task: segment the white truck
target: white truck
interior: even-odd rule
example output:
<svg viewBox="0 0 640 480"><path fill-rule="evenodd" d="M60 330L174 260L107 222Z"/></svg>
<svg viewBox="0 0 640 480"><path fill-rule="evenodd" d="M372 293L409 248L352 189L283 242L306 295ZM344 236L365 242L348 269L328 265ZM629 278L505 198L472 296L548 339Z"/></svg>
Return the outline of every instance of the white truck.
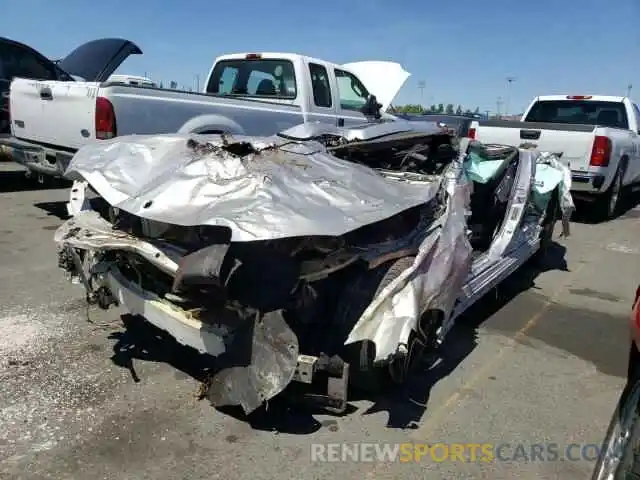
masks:
<svg viewBox="0 0 640 480"><path fill-rule="evenodd" d="M540 150L556 153L571 170L572 178L572 194L576 199L588 202L595 207L590 213L601 219L611 219L616 215L623 189L636 187L640 180L640 110L628 97L585 95L551 95L535 97L519 121L493 120L477 120L470 125L471 137L486 144L504 144L518 146L525 144L533 145Z"/></svg>
<svg viewBox="0 0 640 480"><path fill-rule="evenodd" d="M270 135L301 123L319 122L339 126L357 125L366 121L369 113L380 118L409 75L399 64L390 62L363 62L339 65L301 55L288 53L246 53L226 55L217 58L210 71L203 91L199 93L132 85L107 80L129 55L143 53L133 42L121 39L100 39L80 46L57 65L78 81L13 79L10 90L11 136L1 142L11 148L14 160L40 175L61 176L74 153L87 143L132 134L193 133L222 133L256 135Z"/></svg>

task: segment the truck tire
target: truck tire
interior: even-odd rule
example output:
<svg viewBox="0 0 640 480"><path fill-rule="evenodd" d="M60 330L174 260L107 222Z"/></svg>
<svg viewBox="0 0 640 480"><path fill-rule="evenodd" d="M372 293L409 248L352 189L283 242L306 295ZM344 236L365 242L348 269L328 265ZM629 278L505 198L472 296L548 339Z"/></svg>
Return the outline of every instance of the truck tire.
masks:
<svg viewBox="0 0 640 480"><path fill-rule="evenodd" d="M372 270L368 270L357 274L346 286L343 290L335 312L336 340L343 343L354 326L364 311L375 297L404 271L413 264L415 257L409 256L387 262ZM350 365L350 386L364 393L373 394L379 394L394 383L388 365L374 365L375 351L375 345L369 341L363 341L336 348L340 353L341 358Z"/></svg>
<svg viewBox="0 0 640 480"><path fill-rule="evenodd" d="M616 173L609 188L603 196L596 201L596 210L597 220L606 221L613 219L619 211L620 201L622 195L623 185L624 167L622 164L616 172Z"/></svg>

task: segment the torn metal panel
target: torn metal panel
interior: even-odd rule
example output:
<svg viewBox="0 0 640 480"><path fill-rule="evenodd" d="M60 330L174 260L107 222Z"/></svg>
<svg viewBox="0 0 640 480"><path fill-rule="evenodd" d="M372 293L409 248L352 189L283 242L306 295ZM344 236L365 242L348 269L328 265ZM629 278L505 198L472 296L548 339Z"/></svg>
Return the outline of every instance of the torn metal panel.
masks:
<svg viewBox="0 0 640 480"><path fill-rule="evenodd" d="M293 380L298 359L298 343L297 338L285 321L280 310L262 315L254 312L247 315L239 329L234 334L234 340L227 350L230 360L224 356L219 359L223 362L231 361L233 365L223 369L211 377L205 394L214 406L240 405L246 413L250 413L266 401L281 392Z"/></svg>
<svg viewBox="0 0 640 480"><path fill-rule="evenodd" d="M541 165L548 165L561 173L561 178L555 183L545 185L545 191L549 191L559 185L560 191L560 196L559 200L562 217L563 235L567 237L570 233L570 219L575 209L575 205L571 193L571 186L572 182L571 175L571 171L568 166L561 162L556 154L548 152L539 152L537 159L537 163Z"/></svg>
<svg viewBox="0 0 640 480"><path fill-rule="evenodd" d="M453 194L449 196L447 210L441 218L439 227L424 239L412 266L385 288L363 313L346 340L346 344L366 340L374 341L376 348L375 361L384 361L396 355L400 346L408 347L411 332L420 330L419 322L423 312L429 309L442 311L445 315L449 314L470 271L472 249L467 236L465 216L468 205L468 188L463 184L453 186Z"/></svg>
<svg viewBox="0 0 640 480"><path fill-rule="evenodd" d="M173 276L178 269L178 265L168 252L150 243L120 231L114 230L112 225L104 219L96 211L88 210L82 212L63 223L56 231L54 235L55 242L66 247L77 248L83 250L122 250L138 254L164 272Z"/></svg>
<svg viewBox="0 0 640 480"><path fill-rule="evenodd" d="M224 140L220 135L203 136L177 135L131 136L89 144L80 149L72 160L66 175L83 177L111 206L150 220L179 225L208 225L229 227L232 232L232 241L250 241L314 235L339 235L393 216L433 198L439 187L437 182L408 182L387 178L376 170L338 158L324 151L314 142L292 142L278 137L266 138L237 137L235 142L247 142L261 152L238 156L223 150ZM209 152L196 152L186 145L190 138L216 147Z"/></svg>

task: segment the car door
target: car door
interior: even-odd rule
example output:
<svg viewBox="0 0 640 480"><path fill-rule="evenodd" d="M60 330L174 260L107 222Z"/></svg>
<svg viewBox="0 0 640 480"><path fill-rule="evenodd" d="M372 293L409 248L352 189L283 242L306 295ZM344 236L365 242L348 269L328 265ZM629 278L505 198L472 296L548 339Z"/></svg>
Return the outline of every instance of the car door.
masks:
<svg viewBox="0 0 640 480"><path fill-rule="evenodd" d="M308 89L312 94L309 102L307 120L309 122L318 122L325 123L337 126L338 122L336 112L336 99L334 93L331 88L331 81L326 67L319 63L307 62L309 88Z"/></svg>
<svg viewBox="0 0 640 480"><path fill-rule="evenodd" d="M370 94L366 88L358 78L353 74L345 70L334 68L334 73L336 85L336 92L335 96L337 101L336 109L338 126L351 126L360 125L368 120L361 111L368 99Z"/></svg>

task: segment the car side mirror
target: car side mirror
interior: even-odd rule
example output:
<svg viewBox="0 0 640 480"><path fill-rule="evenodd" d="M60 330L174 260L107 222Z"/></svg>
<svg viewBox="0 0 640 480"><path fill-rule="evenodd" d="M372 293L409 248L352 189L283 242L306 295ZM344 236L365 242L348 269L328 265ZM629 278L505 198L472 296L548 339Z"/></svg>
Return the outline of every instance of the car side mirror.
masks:
<svg viewBox="0 0 640 480"><path fill-rule="evenodd" d="M369 95L368 99L364 106L360 110L366 117L371 118L378 120L382 118L381 111L382 105L377 102L377 98L373 95Z"/></svg>

